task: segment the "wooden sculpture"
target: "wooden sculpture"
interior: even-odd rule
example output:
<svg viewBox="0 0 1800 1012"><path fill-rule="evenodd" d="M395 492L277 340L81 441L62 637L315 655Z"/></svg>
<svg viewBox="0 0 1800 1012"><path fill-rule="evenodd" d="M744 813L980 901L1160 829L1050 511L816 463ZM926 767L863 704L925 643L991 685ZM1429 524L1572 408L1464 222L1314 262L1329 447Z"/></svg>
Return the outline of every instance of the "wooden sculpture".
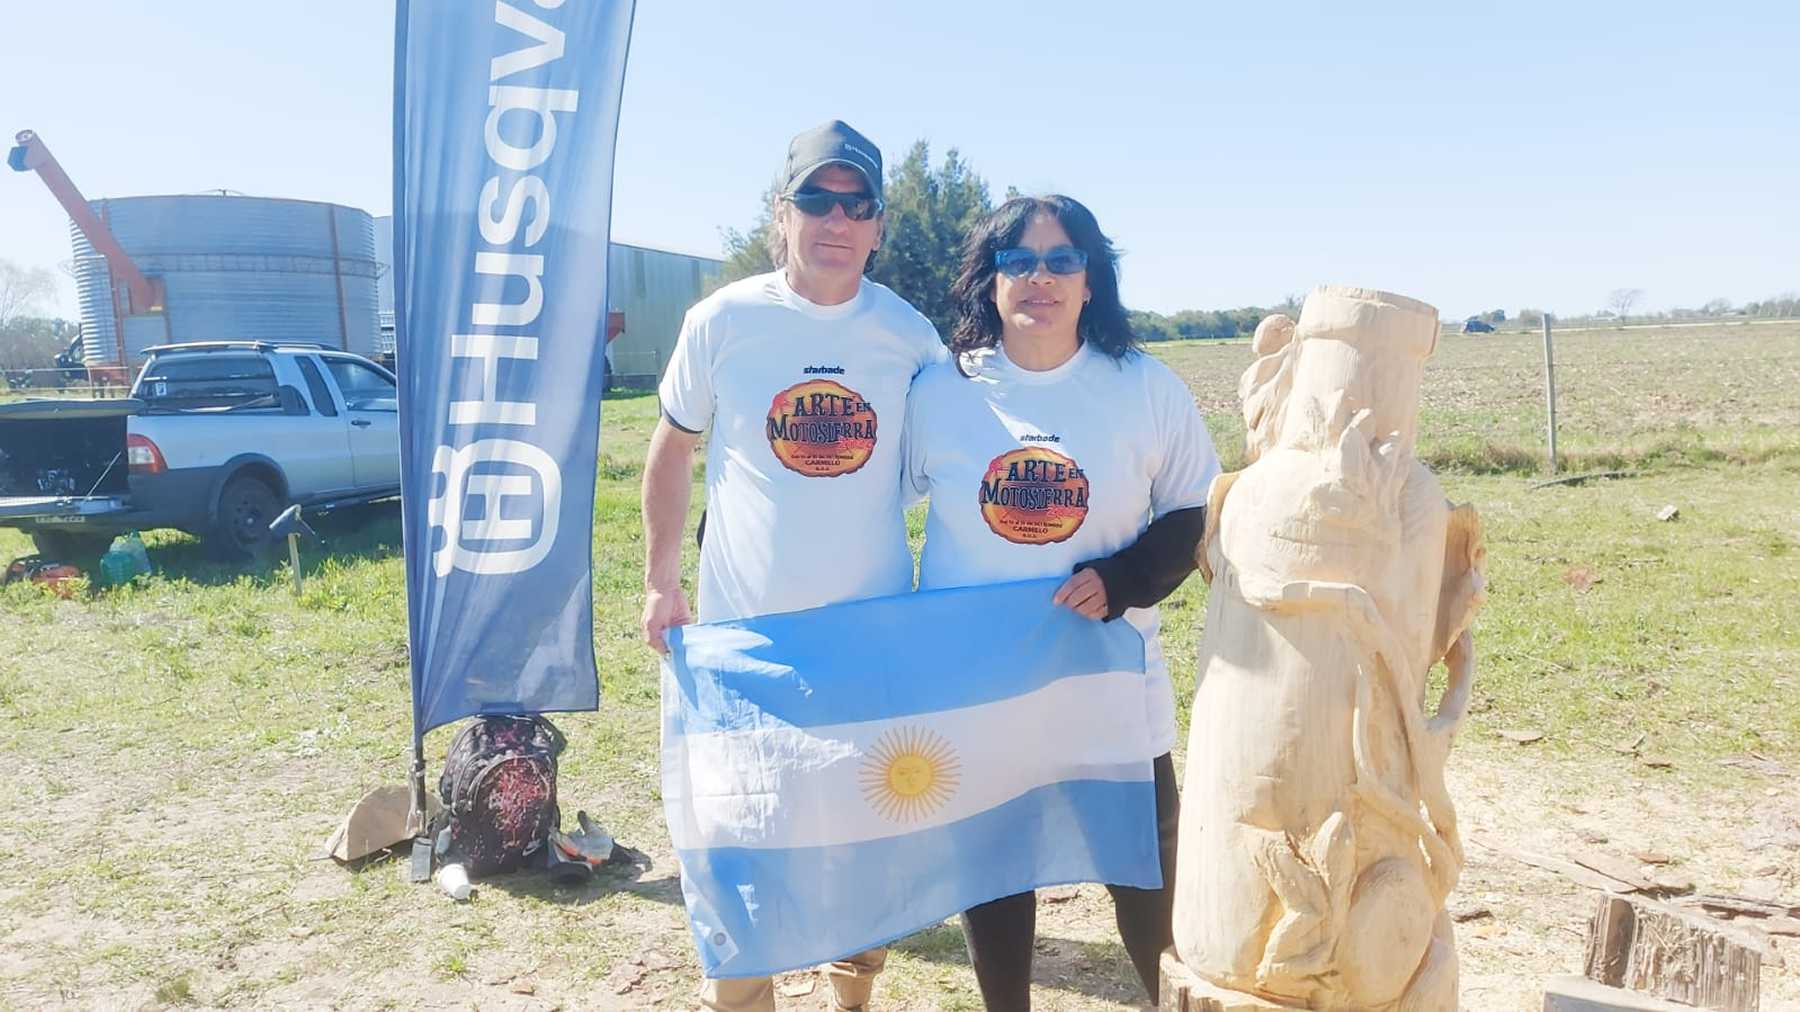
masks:
<svg viewBox="0 0 1800 1012"><path fill-rule="evenodd" d="M1457 882L1464 855L1443 777L1449 746L1466 713L1473 670L1470 624L1483 598L1484 547L1474 509L1449 505L1437 480L1414 455L1420 376L1439 334L1436 309L1419 301L1373 290L1324 286L1310 294L1297 322L1273 315L1256 330L1254 363L1240 382L1251 465L1214 481L1199 562L1211 590L1199 662L1181 817L1175 920L1176 952L1187 970L1244 1001L1215 1001L1214 1008L1453 1010L1457 1003L1457 955L1444 901ZM1448 683L1432 711L1426 708L1427 672L1441 659Z"/></svg>

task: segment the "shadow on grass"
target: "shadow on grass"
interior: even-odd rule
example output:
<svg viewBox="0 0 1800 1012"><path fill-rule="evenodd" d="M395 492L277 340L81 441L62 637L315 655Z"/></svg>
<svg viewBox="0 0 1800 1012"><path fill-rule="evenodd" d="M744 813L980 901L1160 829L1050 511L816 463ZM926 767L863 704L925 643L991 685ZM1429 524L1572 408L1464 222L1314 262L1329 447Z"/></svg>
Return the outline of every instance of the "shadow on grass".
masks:
<svg viewBox="0 0 1800 1012"><path fill-rule="evenodd" d="M1091 998L1120 1003L1147 1002L1126 950L1118 941L1090 942L1039 935L1034 943L1033 986L1084 995ZM936 964L963 967L971 966L963 933L956 923L942 923L891 944L891 951Z"/></svg>
<svg viewBox="0 0 1800 1012"><path fill-rule="evenodd" d="M491 889L517 897L534 899L559 906L582 907L615 895L627 894L665 905L682 906L679 874L672 872L659 878L644 878L652 869L647 857L640 863L620 863L603 866L586 879L570 880L537 870L522 871L479 880L475 884L476 890Z"/></svg>
<svg viewBox="0 0 1800 1012"><path fill-rule="evenodd" d="M398 498L303 516L323 543L300 545L302 580L312 579L329 565L365 561L381 561L402 554L401 514ZM292 582L284 539L267 558L240 562L222 561L206 544L190 537L156 540L149 548L150 559L157 572L166 578L208 587L235 583L247 576L258 586Z"/></svg>

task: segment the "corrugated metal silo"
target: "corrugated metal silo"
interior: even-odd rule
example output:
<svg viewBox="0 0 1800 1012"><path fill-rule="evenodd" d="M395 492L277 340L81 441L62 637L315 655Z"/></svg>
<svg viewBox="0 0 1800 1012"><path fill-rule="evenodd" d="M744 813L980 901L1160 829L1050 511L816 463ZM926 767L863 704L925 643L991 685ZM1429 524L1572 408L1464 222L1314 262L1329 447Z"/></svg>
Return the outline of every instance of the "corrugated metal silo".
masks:
<svg viewBox="0 0 1800 1012"><path fill-rule="evenodd" d="M163 279L166 293L164 317L127 320L122 350L107 266L77 230L72 230L78 291L83 317L84 355L90 364L136 360L146 345L168 341L247 340L318 343L367 355L375 354L378 331L376 308L377 263L372 218L363 210L318 202L225 195L119 197L90 202L144 274Z"/></svg>

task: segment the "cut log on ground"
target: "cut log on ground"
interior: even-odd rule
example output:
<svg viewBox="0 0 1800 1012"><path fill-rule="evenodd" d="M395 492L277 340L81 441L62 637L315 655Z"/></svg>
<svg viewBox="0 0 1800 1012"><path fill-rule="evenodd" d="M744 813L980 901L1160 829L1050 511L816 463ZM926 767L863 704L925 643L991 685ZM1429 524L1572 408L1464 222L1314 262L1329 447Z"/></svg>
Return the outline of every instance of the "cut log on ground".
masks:
<svg viewBox="0 0 1800 1012"><path fill-rule="evenodd" d="M1580 976L1568 975L1553 978L1547 982L1543 1008L1545 1012L1691 1012L1691 1007L1604 985Z"/></svg>
<svg viewBox="0 0 1800 1012"><path fill-rule="evenodd" d="M1758 1009L1761 961L1767 943L1754 934L1688 909L1632 897L1609 895L1600 898L1589 931L1584 975L1599 983L1696 1007L1734 1012L1754 1012Z"/></svg>

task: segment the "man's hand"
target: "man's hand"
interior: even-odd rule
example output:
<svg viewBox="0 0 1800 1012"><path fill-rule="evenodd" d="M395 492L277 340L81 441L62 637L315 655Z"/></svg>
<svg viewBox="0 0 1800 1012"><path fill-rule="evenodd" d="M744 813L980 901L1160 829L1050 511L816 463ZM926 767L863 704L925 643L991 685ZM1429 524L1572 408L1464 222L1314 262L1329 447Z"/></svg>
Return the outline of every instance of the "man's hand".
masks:
<svg viewBox="0 0 1800 1012"><path fill-rule="evenodd" d="M669 591L647 590L641 625L642 633L647 644L659 653L666 656L669 652L665 634L668 628L690 624L693 618L683 591L677 587Z"/></svg>
<svg viewBox="0 0 1800 1012"><path fill-rule="evenodd" d="M1092 568L1079 570L1059 587L1053 597L1053 604L1065 606L1085 617L1098 620L1106 618L1108 607L1105 586L1099 575Z"/></svg>

